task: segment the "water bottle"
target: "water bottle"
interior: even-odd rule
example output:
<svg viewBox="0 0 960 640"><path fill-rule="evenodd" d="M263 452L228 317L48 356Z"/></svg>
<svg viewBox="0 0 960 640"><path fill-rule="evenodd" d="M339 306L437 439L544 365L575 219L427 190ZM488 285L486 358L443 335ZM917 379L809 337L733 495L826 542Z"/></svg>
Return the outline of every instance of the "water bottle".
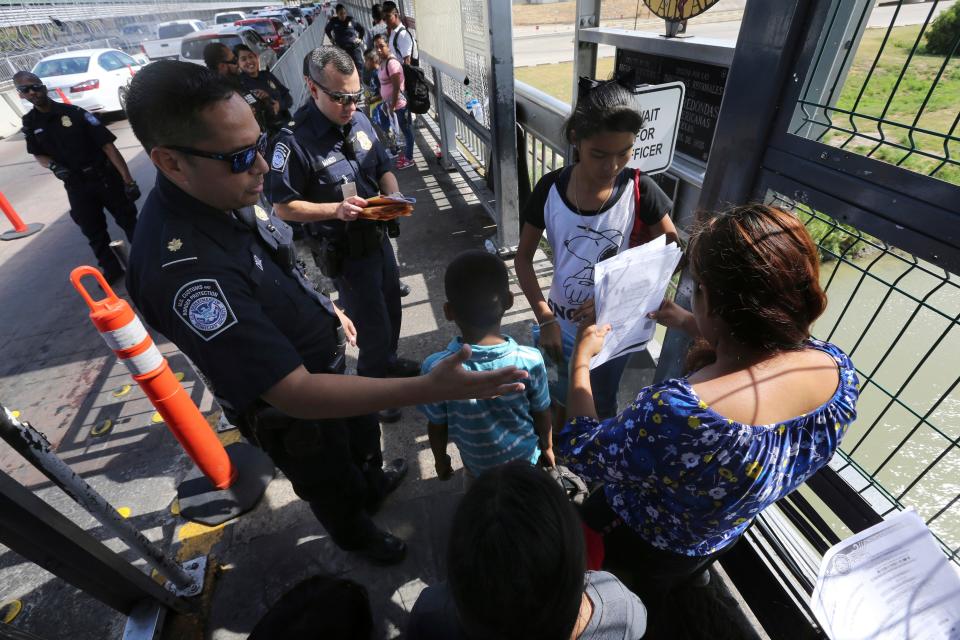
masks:
<svg viewBox="0 0 960 640"><path fill-rule="evenodd" d="M479 100L474 97L470 89L466 89L465 98L465 109L470 115L476 119L479 119L476 113L480 108Z"/></svg>

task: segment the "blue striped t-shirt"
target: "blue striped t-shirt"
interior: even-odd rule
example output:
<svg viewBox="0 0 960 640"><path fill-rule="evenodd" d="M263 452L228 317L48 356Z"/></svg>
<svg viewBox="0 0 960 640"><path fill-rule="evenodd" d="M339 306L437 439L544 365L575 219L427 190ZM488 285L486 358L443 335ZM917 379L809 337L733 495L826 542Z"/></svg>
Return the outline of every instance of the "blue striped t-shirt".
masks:
<svg viewBox="0 0 960 640"><path fill-rule="evenodd" d="M471 345L472 357L462 366L472 371L487 371L513 365L528 372L524 392L491 399L448 401L418 406L431 424L448 425L448 436L457 446L466 469L476 476L495 466L519 459L526 459L535 464L540 454L532 413L547 410L550 404L546 370L543 358L538 349L519 345L510 337L504 336L505 343L488 346ZM442 359L459 351L464 343L459 337L450 342L446 350L434 354L425 359L422 366L422 373L426 374Z"/></svg>

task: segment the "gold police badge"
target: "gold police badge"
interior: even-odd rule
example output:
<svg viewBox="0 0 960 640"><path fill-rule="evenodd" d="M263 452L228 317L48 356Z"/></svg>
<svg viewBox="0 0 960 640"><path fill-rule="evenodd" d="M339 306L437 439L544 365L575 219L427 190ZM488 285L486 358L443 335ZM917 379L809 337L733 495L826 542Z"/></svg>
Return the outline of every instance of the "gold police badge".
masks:
<svg viewBox="0 0 960 640"><path fill-rule="evenodd" d="M372 143L370 139L364 131L359 131L356 136L356 140L364 151L369 151L372 147Z"/></svg>
<svg viewBox="0 0 960 640"><path fill-rule="evenodd" d="M61 123L63 127L71 127L72 125L72 120L67 115L63 115L61 119Z"/></svg>

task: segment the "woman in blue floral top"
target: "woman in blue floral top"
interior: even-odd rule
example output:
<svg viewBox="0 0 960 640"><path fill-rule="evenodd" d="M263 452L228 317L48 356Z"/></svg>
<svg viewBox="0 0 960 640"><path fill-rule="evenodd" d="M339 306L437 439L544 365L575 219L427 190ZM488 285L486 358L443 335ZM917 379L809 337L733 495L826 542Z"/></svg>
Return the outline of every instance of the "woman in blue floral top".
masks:
<svg viewBox="0 0 960 640"><path fill-rule="evenodd" d="M589 380L589 361L600 349L608 327L582 327L571 365L569 414L574 417L557 436L558 458L586 479L604 482L603 491L595 492L584 509L585 523L603 533L607 565L636 569L635 592L655 610L656 600L697 574L735 542L760 511L799 486L829 460L856 414L858 380L851 360L836 346L810 338L810 326L826 307L826 297L820 286L817 249L799 219L785 211L761 205L734 208L706 219L693 234L686 254L695 285L691 313L669 300L652 316L666 326L683 330L697 340L687 361L691 374L644 388L622 414L601 423L596 417Z"/></svg>

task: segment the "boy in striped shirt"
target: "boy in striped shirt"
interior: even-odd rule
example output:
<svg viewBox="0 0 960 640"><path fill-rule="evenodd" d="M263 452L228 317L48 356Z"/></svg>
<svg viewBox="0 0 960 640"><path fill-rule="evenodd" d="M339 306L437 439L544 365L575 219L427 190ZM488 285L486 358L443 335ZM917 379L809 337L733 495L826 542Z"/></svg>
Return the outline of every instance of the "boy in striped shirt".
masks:
<svg viewBox="0 0 960 640"><path fill-rule="evenodd" d="M458 325L461 335L450 342L446 350L434 354L423 360L422 373L427 373L442 359L458 351L465 344L469 344L473 354L463 366L474 371L490 370L512 365L529 372L524 393L484 400L450 401L419 406L428 420L428 434L439 480L448 480L452 474L450 458L446 452L448 440L452 440L459 450L468 478L475 478L490 468L518 459L554 466L550 404L545 363L538 349L519 345L511 338L501 334L501 319L513 303L506 266L499 258L484 251L468 251L451 261L445 273L445 317Z"/></svg>

